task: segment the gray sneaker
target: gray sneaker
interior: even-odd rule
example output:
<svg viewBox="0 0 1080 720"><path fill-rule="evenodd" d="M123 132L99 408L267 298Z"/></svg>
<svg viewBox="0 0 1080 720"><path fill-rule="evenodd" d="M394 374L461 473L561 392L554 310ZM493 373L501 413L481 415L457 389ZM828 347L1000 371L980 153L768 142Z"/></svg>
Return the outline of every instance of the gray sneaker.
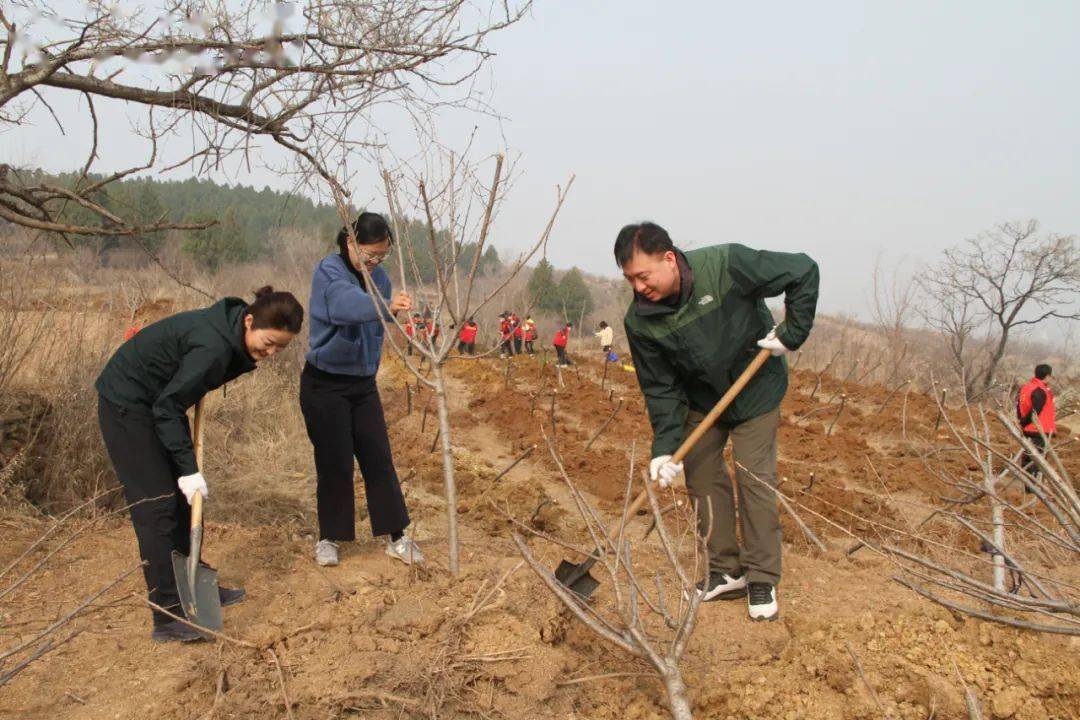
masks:
<svg viewBox="0 0 1080 720"><path fill-rule="evenodd" d="M386 552L391 557L398 559L407 564L422 564L424 561L424 557L416 542L406 535L404 535L396 541L387 541Z"/></svg>
<svg viewBox="0 0 1080 720"><path fill-rule="evenodd" d="M335 566L339 564L338 547L338 543L328 540L320 540L315 547L315 554L316 562L321 566Z"/></svg>

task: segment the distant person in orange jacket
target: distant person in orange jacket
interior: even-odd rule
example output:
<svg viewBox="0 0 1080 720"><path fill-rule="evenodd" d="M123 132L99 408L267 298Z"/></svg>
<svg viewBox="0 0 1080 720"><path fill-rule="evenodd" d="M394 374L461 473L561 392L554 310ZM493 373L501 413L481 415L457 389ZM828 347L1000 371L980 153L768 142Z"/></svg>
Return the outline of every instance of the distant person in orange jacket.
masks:
<svg viewBox="0 0 1080 720"><path fill-rule="evenodd" d="M1023 433L1041 453L1045 448L1045 440L1056 432L1056 419L1054 396L1048 382L1052 375L1051 365L1041 364L1035 367L1033 378L1020 389L1017 401L1017 417ZM1038 473L1038 465L1028 452L1024 452L1021 463L1024 470L1033 475Z"/></svg>
<svg viewBox="0 0 1080 720"><path fill-rule="evenodd" d="M464 354L475 355L475 343L478 330L477 324L471 316L462 328L459 334L459 339L458 350L460 354Z"/></svg>
<svg viewBox="0 0 1080 720"><path fill-rule="evenodd" d="M505 358L513 355L512 339L513 333L513 327L511 319L511 315L508 311L504 311L500 316L500 323L499 327L500 339L500 358Z"/></svg>
<svg viewBox="0 0 1080 720"><path fill-rule="evenodd" d="M530 355L534 355L535 353L534 343L537 338L537 332L536 325L531 316L527 316L524 325L524 343L526 352Z"/></svg>
<svg viewBox="0 0 1080 720"><path fill-rule="evenodd" d="M567 322L563 328L556 332L553 341L558 357L558 365L565 367L572 364L568 357L566 350L570 332L572 328L572 322Z"/></svg>

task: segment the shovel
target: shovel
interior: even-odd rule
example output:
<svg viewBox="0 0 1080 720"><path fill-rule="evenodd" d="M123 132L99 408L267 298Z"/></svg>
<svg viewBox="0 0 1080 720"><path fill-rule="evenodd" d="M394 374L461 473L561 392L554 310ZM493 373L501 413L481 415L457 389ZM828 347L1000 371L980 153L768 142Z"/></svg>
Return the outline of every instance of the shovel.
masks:
<svg viewBox="0 0 1080 720"><path fill-rule="evenodd" d="M681 462L698 441L713 425L772 354L768 349L762 349L717 403L676 451L670 461L674 463ZM581 563L561 562L555 571L555 578L575 593L583 600L587 599L599 585L599 581L590 575L590 570L600 557L593 555ZM639 510L647 500L648 494L644 488L630 505L622 520L622 524L626 524Z"/></svg>
<svg viewBox="0 0 1080 720"><path fill-rule="evenodd" d="M197 491L192 498L190 536L190 555L186 556L174 550L172 554L172 561L177 588L182 607L188 621L197 626L215 631L221 630L223 626L217 571L200 564L203 529L203 494ZM203 402L200 398L194 409L194 447L197 467L202 468ZM205 632L203 637L211 638Z"/></svg>

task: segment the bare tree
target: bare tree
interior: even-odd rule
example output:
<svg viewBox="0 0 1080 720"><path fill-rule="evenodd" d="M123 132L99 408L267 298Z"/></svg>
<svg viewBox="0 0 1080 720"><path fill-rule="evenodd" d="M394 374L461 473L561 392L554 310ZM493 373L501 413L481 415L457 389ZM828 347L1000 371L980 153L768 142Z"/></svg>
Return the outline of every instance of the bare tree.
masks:
<svg viewBox="0 0 1080 720"><path fill-rule="evenodd" d="M1019 329L1051 319L1074 320L1080 318L1075 306L1080 287L1080 255L1075 246L1075 236L1052 234L1037 238L1038 223L1032 219L1026 223L1006 223L957 247L946 250L940 263L927 271L921 282L933 304L926 312L928 319L949 337L951 354L957 370L963 376L968 397L985 392L993 386L1011 339ZM981 362L973 362L970 352L972 342L986 341Z"/></svg>
<svg viewBox="0 0 1080 720"><path fill-rule="evenodd" d="M935 508L920 524L886 531L880 548L895 561L899 574L893 579L924 597L945 607L993 622L1049 633L1080 635L1080 591L1059 569L1073 566L1080 557L1080 498L1064 464L1052 445L1042 454L1017 428L1014 420L999 411L991 415L981 407L965 403L966 426L957 424L940 408L956 449L967 459L963 472L948 462L926 465L943 486L946 504ZM925 534L920 529L934 518L957 532ZM1020 449L1028 452L1038 470L1021 463ZM1003 439L991 431L991 418L1007 431ZM978 553L970 552L971 541L977 541Z"/></svg>
<svg viewBox="0 0 1080 720"><path fill-rule="evenodd" d="M162 7L119 6L99 0L55 6L47 0L23 0L0 6L0 128L7 129L6 142L17 141L20 129L32 121L39 107L49 111L62 134L66 123L86 123L93 140L75 183L65 187L0 165L0 219L69 239L70 235L131 237L150 253L140 238L148 233L203 228L211 223L177 223L164 216L145 223L109 210L102 202L102 192L110 184L141 171L163 172L186 166L200 174L218 170L229 160L248 171L269 145L283 150L287 166L276 170L315 190L325 182L347 197L348 193L323 160L341 151L377 145L371 112L377 104L392 104L415 116L443 103L480 108L471 81L490 53L484 46L488 35L519 20L530 3L492 3L488 12L462 0L387 0L269 5L255 0L226 3L170 0ZM147 160L142 164L103 176L90 174L98 155L98 101L118 101L147 110L140 132L147 144ZM59 93L82 98L81 116L59 118L48 102ZM77 206L92 219L74 223L65 216L65 209ZM187 146L168 161L164 159L167 139Z"/></svg>
<svg viewBox="0 0 1080 720"><path fill-rule="evenodd" d="M433 331L447 319L456 327L485 307L518 274L541 247L545 247L574 178L556 190L555 208L533 247L521 255L498 284L480 297L476 283L482 254L488 242L492 222L505 188L504 155L496 155L493 179L486 185L476 177L475 168L455 153L438 149L431 152L443 158L442 177L435 181L406 167L396 174L384 171L384 182L397 244L401 290L409 290L406 268L411 269L413 296L429 298ZM372 294L383 311L380 316L388 337L403 338L418 354L409 356L395 341L388 344L419 383L434 391L439 422L437 438L442 454L447 512L450 573L456 576L459 571L459 552L456 491L449 400L444 369L456 341L452 333L416 333L406 335L403 323L389 313L389 304L377 292ZM432 290L422 277L415 250L406 233L401 232L404 208L413 206L426 221L428 251L434 263L435 286ZM353 233L350 214L343 195L335 190L338 211L351 237ZM460 278L458 266L464 247L472 245L473 253L467 274ZM360 266L370 288L374 286L367 267ZM473 202L479 203L480 211L471 213ZM438 172L436 160L426 170ZM408 200L403 203L403 194L408 192Z"/></svg>
<svg viewBox="0 0 1080 720"><path fill-rule="evenodd" d="M660 566L650 568L633 550L627 525L636 505L631 505L630 496L634 473L632 448L622 519L616 526L605 523L568 475L551 440L545 436L551 456L570 492L590 538L590 547L584 548L567 543L558 543L586 558L592 558L604 572L611 592L608 602L588 601L563 584L535 556L523 537L516 532L510 533L522 556L552 594L597 637L633 656L647 660L664 684L671 716L677 720L691 720L692 712L680 664L696 625L702 595L696 589L693 573L707 571L707 538L696 535L695 510L673 504L668 509L679 508L690 513L684 516L676 512L681 528L672 533L663 519L664 511L643 473L652 519L661 547ZM515 526L537 537L553 540L515 520Z"/></svg>
<svg viewBox="0 0 1080 720"><path fill-rule="evenodd" d="M886 356L889 370L883 384L890 385L897 377L909 374L911 355L908 335L910 321L917 295L917 286L901 276L901 266L896 264L890 277L886 277L879 257L875 263L874 276L874 296L873 315L886 347Z"/></svg>

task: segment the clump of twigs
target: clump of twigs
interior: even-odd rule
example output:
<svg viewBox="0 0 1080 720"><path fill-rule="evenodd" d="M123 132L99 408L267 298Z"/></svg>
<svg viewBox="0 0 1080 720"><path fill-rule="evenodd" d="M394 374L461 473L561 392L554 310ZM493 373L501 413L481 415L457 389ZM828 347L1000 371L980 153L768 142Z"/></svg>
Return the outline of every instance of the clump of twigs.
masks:
<svg viewBox="0 0 1080 720"><path fill-rule="evenodd" d="M515 531L511 535L525 561L562 604L595 635L610 644L649 663L664 684L672 717L681 720L690 719L692 715L680 663L695 626L700 602L694 577L707 571L706 539L697 535L694 522L676 513L679 529L673 534L664 520L664 513L652 488L645 482L652 519L661 549L662 560L656 567L633 551L625 517L629 505L634 473L632 452L622 521L615 525L604 521L567 474L553 445L545 434L551 456L570 492L590 538L590 549L567 543L559 544L585 558L596 558L594 567L604 576L604 583L592 600L587 601L563 584L538 560L524 538ZM548 536L533 532L534 536L550 540ZM530 530L522 524L516 524L519 528Z"/></svg>

